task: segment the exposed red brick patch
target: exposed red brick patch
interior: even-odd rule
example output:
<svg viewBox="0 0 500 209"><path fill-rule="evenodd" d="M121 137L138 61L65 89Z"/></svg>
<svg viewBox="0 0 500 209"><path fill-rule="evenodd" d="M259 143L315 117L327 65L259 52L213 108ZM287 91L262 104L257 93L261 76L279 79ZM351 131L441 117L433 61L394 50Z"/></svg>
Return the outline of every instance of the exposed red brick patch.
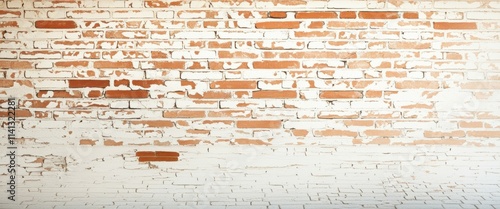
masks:
<svg viewBox="0 0 500 209"><path fill-rule="evenodd" d="M258 22L254 25L258 29L295 29L299 28L300 24L300 22L296 21L287 21L283 22Z"/></svg>
<svg viewBox="0 0 500 209"><path fill-rule="evenodd" d="M35 22L35 26L36 28L45 29L70 29L77 28L77 24L73 21L71 20L40 20Z"/></svg>
<svg viewBox="0 0 500 209"><path fill-rule="evenodd" d="M279 120L246 120L244 121L237 121L236 124L238 128L280 128L282 122Z"/></svg>
<svg viewBox="0 0 500 209"><path fill-rule="evenodd" d="M149 92L150 91L144 90L109 90L105 92L105 96L108 98L148 98Z"/></svg>
<svg viewBox="0 0 500 209"><path fill-rule="evenodd" d="M361 91L322 91L319 96L323 99L352 99L356 98L358 99L363 97L363 95Z"/></svg>
<svg viewBox="0 0 500 209"><path fill-rule="evenodd" d="M256 69L277 69L296 68L300 68L300 62L296 61L255 61L257 62L253 62L253 67Z"/></svg>
<svg viewBox="0 0 500 209"><path fill-rule="evenodd" d="M333 12L297 12L295 16L296 19L324 19L333 18L337 18L337 13Z"/></svg>
<svg viewBox="0 0 500 209"><path fill-rule="evenodd" d="M418 19L419 17L419 16L418 12L404 12L403 14L403 18L408 19Z"/></svg>
<svg viewBox="0 0 500 209"><path fill-rule="evenodd" d="M110 139L108 139L104 141L104 145L107 146L122 146L123 144L123 142L122 141L118 142L115 141Z"/></svg>
<svg viewBox="0 0 500 209"><path fill-rule="evenodd" d="M285 90L281 91L277 90L276 91L272 90L264 90L262 91L254 91L252 97L255 98L273 98L275 99L280 98L284 99L285 98L297 98L297 92L292 90Z"/></svg>
<svg viewBox="0 0 500 209"><path fill-rule="evenodd" d="M476 23L470 22L434 22L434 29L447 30L460 30L458 29L467 30L472 30L477 29L477 27Z"/></svg>
<svg viewBox="0 0 500 209"><path fill-rule="evenodd" d="M256 145L269 145L270 143L260 140L256 139L235 139L235 143L239 144Z"/></svg>
<svg viewBox="0 0 500 209"><path fill-rule="evenodd" d="M285 12L269 12L268 17L273 18L285 18L287 17L287 13Z"/></svg>
<svg viewBox="0 0 500 209"><path fill-rule="evenodd" d="M91 80L86 79L82 80L68 80L69 87L72 88L82 88L89 87L104 88L109 86L110 85L110 81L108 80Z"/></svg>
<svg viewBox="0 0 500 209"><path fill-rule="evenodd" d="M96 145L96 141L89 139L81 139L80 141L80 145Z"/></svg>
<svg viewBox="0 0 500 209"><path fill-rule="evenodd" d="M397 19L398 17L398 12L393 12L381 11L373 12L361 11L363 12L359 12L359 17L363 19Z"/></svg>
<svg viewBox="0 0 500 209"><path fill-rule="evenodd" d="M352 11L347 11L343 12L340 12L340 18L343 19L355 19L356 17L356 12Z"/></svg>

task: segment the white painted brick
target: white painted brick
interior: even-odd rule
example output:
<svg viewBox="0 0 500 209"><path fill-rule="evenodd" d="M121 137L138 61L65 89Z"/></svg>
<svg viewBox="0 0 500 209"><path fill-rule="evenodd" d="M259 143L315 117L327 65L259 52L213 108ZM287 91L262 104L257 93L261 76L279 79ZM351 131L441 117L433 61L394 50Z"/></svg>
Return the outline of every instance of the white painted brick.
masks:
<svg viewBox="0 0 500 209"><path fill-rule="evenodd" d="M422 79L424 77L424 73L419 71L411 71L409 72L408 73L408 77L411 78L418 79Z"/></svg>
<svg viewBox="0 0 500 209"><path fill-rule="evenodd" d="M216 51L207 51L203 50L205 51L173 51L172 54L172 58L175 59L213 59L218 58Z"/></svg>
<svg viewBox="0 0 500 209"><path fill-rule="evenodd" d="M279 39L284 40L288 39L289 35L290 34L286 31L271 31L269 32L264 32L264 39Z"/></svg>
<svg viewBox="0 0 500 209"><path fill-rule="evenodd" d="M26 32L22 31L24 32L18 32L18 34L17 34L19 39L29 40L38 39L60 39L63 37L63 33L62 32L54 31L49 32L37 31Z"/></svg>
<svg viewBox="0 0 500 209"><path fill-rule="evenodd" d="M243 78L254 79L267 79L280 78L284 78L286 77L286 73L282 72L270 71L257 71L253 70L255 71L244 71L242 72L243 76Z"/></svg>
<svg viewBox="0 0 500 209"><path fill-rule="evenodd" d="M372 101L352 101L351 104L351 108L358 109L378 109L376 110L383 109L387 109L389 108L389 104L384 102Z"/></svg>
<svg viewBox="0 0 500 209"><path fill-rule="evenodd" d="M319 129L324 128L328 126L326 121L319 121L301 120L294 120L292 121L285 121L284 124L284 128L289 129L310 129L314 128Z"/></svg>
<svg viewBox="0 0 500 209"><path fill-rule="evenodd" d="M215 34L214 32L210 32L206 31L208 32L179 32L175 33L174 38L179 39L211 39L215 38Z"/></svg>
<svg viewBox="0 0 500 209"><path fill-rule="evenodd" d="M456 9L461 8L468 9L477 8L481 6L481 2L476 2L458 1L448 1L440 0L434 2L434 8L443 9Z"/></svg>
<svg viewBox="0 0 500 209"><path fill-rule="evenodd" d="M177 100L176 103L176 107L185 109L186 108L203 109L207 108L208 109L214 109L219 107L218 102L210 101L201 101L197 102L190 100Z"/></svg>
<svg viewBox="0 0 500 209"><path fill-rule="evenodd" d="M47 13L47 17L50 18L58 19L62 19L66 18L66 12L63 10L51 10L53 11L48 11ZM35 3L36 5L36 2Z"/></svg>
<svg viewBox="0 0 500 209"><path fill-rule="evenodd" d="M182 72L181 75L181 79L186 79L203 80L208 79L213 80L218 79L222 79L222 73L220 72Z"/></svg>
<svg viewBox="0 0 500 209"><path fill-rule="evenodd" d="M485 77L484 73L480 72L467 72L467 79L472 80L484 80L485 78Z"/></svg>
<svg viewBox="0 0 500 209"><path fill-rule="evenodd" d="M367 8L367 4L366 1L362 1L356 0L352 1L340 0L329 0L327 6L328 8L343 9L360 9Z"/></svg>
<svg viewBox="0 0 500 209"><path fill-rule="evenodd" d="M39 88L63 88L68 87L68 86L64 80L36 80L32 81L35 86Z"/></svg>
<svg viewBox="0 0 500 209"><path fill-rule="evenodd" d="M173 19L174 17L174 11L159 11L155 14L157 14L157 18L164 19Z"/></svg>
<svg viewBox="0 0 500 209"><path fill-rule="evenodd" d="M0 58L5 59L13 59L17 58L17 53L14 51L0 51Z"/></svg>
<svg viewBox="0 0 500 209"><path fill-rule="evenodd" d="M49 69L53 68L53 63L50 61L41 61L37 63L36 62L35 67L37 69Z"/></svg>
<svg viewBox="0 0 500 209"><path fill-rule="evenodd" d="M99 1L98 3L98 7L103 8L125 8L125 1Z"/></svg>
<svg viewBox="0 0 500 209"><path fill-rule="evenodd" d="M218 33L217 31L217 36L221 39L244 39L246 40L251 39L260 39L264 37L264 33L262 32L233 32L219 31Z"/></svg>
<svg viewBox="0 0 500 209"><path fill-rule="evenodd" d="M436 123L431 121L429 122L394 122L393 124L393 128L400 129L431 129L436 127Z"/></svg>

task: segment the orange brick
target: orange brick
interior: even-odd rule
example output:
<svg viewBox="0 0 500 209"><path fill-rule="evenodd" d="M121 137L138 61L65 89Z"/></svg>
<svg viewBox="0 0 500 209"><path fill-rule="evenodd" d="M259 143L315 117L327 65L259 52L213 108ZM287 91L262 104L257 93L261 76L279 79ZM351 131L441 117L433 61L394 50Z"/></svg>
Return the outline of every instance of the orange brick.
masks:
<svg viewBox="0 0 500 209"><path fill-rule="evenodd" d="M105 92L105 96L108 98L148 98L149 92L145 90L108 90Z"/></svg>
<svg viewBox="0 0 500 209"><path fill-rule="evenodd" d="M391 137L399 136L403 133L399 130L367 130L363 132L368 136L374 136Z"/></svg>
<svg viewBox="0 0 500 209"><path fill-rule="evenodd" d="M360 13L359 11L359 17L363 19L396 19L400 16L398 16L398 12L390 12L386 11L374 12L361 11Z"/></svg>
<svg viewBox="0 0 500 209"><path fill-rule="evenodd" d="M88 61L58 61L57 63L56 61L54 65L57 67L63 68L74 67L87 67L89 63Z"/></svg>
<svg viewBox="0 0 500 209"><path fill-rule="evenodd" d="M154 156L146 156L142 157L139 157L139 162L155 162L162 161L167 162L178 161L178 158L176 157L168 156L164 157Z"/></svg>
<svg viewBox="0 0 500 209"><path fill-rule="evenodd" d="M169 151L156 151L156 156L169 156L174 157L178 157L181 155L177 152Z"/></svg>
<svg viewBox="0 0 500 209"><path fill-rule="evenodd" d="M419 16L418 12L404 12L403 14L403 18L408 19L418 19L419 17Z"/></svg>
<svg viewBox="0 0 500 209"><path fill-rule="evenodd" d="M285 18L287 17L287 13L285 12L269 12L268 15L268 17L273 18Z"/></svg>
<svg viewBox="0 0 500 209"><path fill-rule="evenodd" d="M193 94L188 94L189 99L190 98L199 99L227 99L231 98L231 92L217 91L205 91L205 92Z"/></svg>
<svg viewBox="0 0 500 209"><path fill-rule="evenodd" d="M460 129L461 128L482 128L483 126L483 122L477 121L465 122L467 121L463 121L459 122Z"/></svg>
<svg viewBox="0 0 500 209"><path fill-rule="evenodd" d="M14 80L10 80L2 79L0 81L0 87L4 88L13 87L14 85Z"/></svg>
<svg viewBox="0 0 500 209"><path fill-rule="evenodd" d="M254 26L258 29L295 29L299 28L300 24L300 22L296 21L288 21L284 22L257 22Z"/></svg>
<svg viewBox="0 0 500 209"><path fill-rule="evenodd" d="M256 89L257 87L257 82L255 81L217 81L210 83L210 88L215 89Z"/></svg>
<svg viewBox="0 0 500 209"><path fill-rule="evenodd" d="M70 20L38 20L40 21L35 21L35 27L41 29L72 29L77 28L77 24L74 21Z"/></svg>
<svg viewBox="0 0 500 209"><path fill-rule="evenodd" d="M435 89L439 88L439 82L437 81L398 81L400 82L396 82L396 88L401 89L417 89L421 88L426 89Z"/></svg>
<svg viewBox="0 0 500 209"><path fill-rule="evenodd" d="M149 88L153 85L157 85L164 86L164 80L134 80L133 79L132 84L136 86L140 86L144 88Z"/></svg>
<svg viewBox="0 0 500 209"><path fill-rule="evenodd" d="M477 27L476 23L470 22L434 22L434 29L447 30L472 30L477 29Z"/></svg>
<svg viewBox="0 0 500 209"><path fill-rule="evenodd" d="M355 98L358 99L363 97L363 95L361 91L324 91L320 92L320 98L325 99L351 99Z"/></svg>
<svg viewBox="0 0 500 209"><path fill-rule="evenodd" d="M356 12L352 11L347 11L343 12L340 12L340 18L343 19L355 19L356 17Z"/></svg>
<svg viewBox="0 0 500 209"><path fill-rule="evenodd" d="M84 88L88 87L103 88L107 87L110 85L110 81L108 80L90 80L84 79L86 80L81 79L83 80L68 80L69 88Z"/></svg>
<svg viewBox="0 0 500 209"><path fill-rule="evenodd" d="M333 18L337 18L337 14L334 12L297 12L295 16L296 19L324 19Z"/></svg>
<svg viewBox="0 0 500 209"><path fill-rule="evenodd" d="M237 121L236 124L237 128L279 128L282 126L282 122L279 120L247 120L243 121Z"/></svg>
<svg viewBox="0 0 500 209"><path fill-rule="evenodd" d="M240 144L255 145L267 145L270 143L266 142L262 141L264 140L254 139L243 139L239 138L241 139L236 139L234 140L236 144Z"/></svg>
<svg viewBox="0 0 500 209"><path fill-rule="evenodd" d="M113 69L120 68L133 68L133 63L130 61L97 61L95 62L94 63L94 68L100 69L104 69L113 68Z"/></svg>
<svg viewBox="0 0 500 209"><path fill-rule="evenodd" d="M456 131L447 132L441 131L424 131L424 136L428 138L434 138L451 137L465 137L465 132L460 130L456 130Z"/></svg>
<svg viewBox="0 0 500 209"><path fill-rule="evenodd" d="M201 118L205 117L205 111L197 110L170 110L168 111L164 111L163 116L163 117L168 118Z"/></svg>
<svg viewBox="0 0 500 209"><path fill-rule="evenodd" d="M156 156L156 153L152 151L137 151L136 154L136 156L140 157L145 156Z"/></svg>
<svg viewBox="0 0 500 209"><path fill-rule="evenodd" d="M279 90L274 91L272 90L263 90L259 91L255 91L252 93L252 97L255 98L274 98L279 99L279 98L283 99L288 98L297 98L297 93L296 91L288 90L279 91Z"/></svg>
<svg viewBox="0 0 500 209"><path fill-rule="evenodd" d="M500 131L491 131L487 130L489 131L467 131L467 136L477 137L486 138L500 138Z"/></svg>
<svg viewBox="0 0 500 209"><path fill-rule="evenodd" d="M300 68L300 62L296 61L256 61L254 62L253 63L253 67L256 69L281 69L296 68Z"/></svg>

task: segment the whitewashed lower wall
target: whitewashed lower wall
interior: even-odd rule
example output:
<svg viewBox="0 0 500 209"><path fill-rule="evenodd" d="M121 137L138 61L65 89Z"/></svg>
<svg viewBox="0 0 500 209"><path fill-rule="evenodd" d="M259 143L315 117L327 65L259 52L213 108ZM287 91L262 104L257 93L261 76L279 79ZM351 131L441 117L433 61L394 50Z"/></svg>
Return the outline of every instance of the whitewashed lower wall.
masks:
<svg viewBox="0 0 500 209"><path fill-rule="evenodd" d="M215 146L201 145L197 146L137 147L94 147L84 150L69 146L31 147L18 147L18 175L16 202L7 201L6 169L0 171L2 198L0 202L1 209L31 208L35 209L54 208L150 208L190 208L194 209L231 208L307 209L318 208L500 208L500 149L496 147L420 146L378 146L374 145L329 147L281 146L220 145ZM181 155L178 162L138 163L135 150L158 150L179 151ZM2 168L6 168L5 149L1 149Z"/></svg>

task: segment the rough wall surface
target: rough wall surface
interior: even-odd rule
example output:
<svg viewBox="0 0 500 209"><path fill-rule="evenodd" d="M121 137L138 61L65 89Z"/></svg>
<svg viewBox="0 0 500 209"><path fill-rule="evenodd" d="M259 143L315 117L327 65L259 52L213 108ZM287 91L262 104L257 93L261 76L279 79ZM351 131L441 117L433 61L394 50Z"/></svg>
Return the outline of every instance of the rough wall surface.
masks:
<svg viewBox="0 0 500 209"><path fill-rule="evenodd" d="M70 207L141 208L151 203L153 208L225 206L267 208L325 208L324 204L358 207L420 207L425 204L442 207L500 207L499 167L500 121L500 1L449 1L355 0L306 1L300 0L128 1L34 1L2 0L0 6L0 97L2 130L1 181L9 181L9 129L16 133L17 202L2 198L0 207L9 208L66 208ZM137 157L136 151L178 151L181 156L149 156ZM15 98L15 127L9 125L9 99ZM0 191L8 190L8 185L1 183Z"/></svg>

